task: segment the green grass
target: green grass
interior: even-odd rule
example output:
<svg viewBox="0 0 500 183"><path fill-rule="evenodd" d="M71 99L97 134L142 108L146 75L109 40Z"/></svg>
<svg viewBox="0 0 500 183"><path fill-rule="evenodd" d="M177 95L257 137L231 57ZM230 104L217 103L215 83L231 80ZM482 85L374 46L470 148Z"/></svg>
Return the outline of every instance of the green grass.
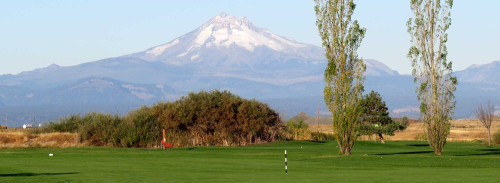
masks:
<svg viewBox="0 0 500 183"><path fill-rule="evenodd" d="M375 142L357 142L351 156L338 156L336 142L299 142L295 141L264 145L240 147L203 147L170 149L166 151L147 149L89 148L46 148L0 149L0 182L164 182L500 182L500 146L486 147L478 143L447 143L443 156L435 156L425 142L389 142L382 144ZM284 147L288 149L288 175L284 171ZM49 157L48 153L54 153L54 157Z"/></svg>

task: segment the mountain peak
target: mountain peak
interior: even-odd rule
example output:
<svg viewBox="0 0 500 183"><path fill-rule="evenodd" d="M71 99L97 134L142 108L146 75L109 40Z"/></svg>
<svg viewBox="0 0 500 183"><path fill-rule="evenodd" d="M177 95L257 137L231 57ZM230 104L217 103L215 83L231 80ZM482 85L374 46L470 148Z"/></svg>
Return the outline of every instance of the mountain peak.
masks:
<svg viewBox="0 0 500 183"><path fill-rule="evenodd" d="M58 68L62 67L58 65L54 63L52 64L45 68Z"/></svg>
<svg viewBox="0 0 500 183"><path fill-rule="evenodd" d="M53 64L50 65L44 68L37 68L32 71L36 73L52 72L57 70L61 68L62 67L58 65L53 63ZM21 72L20 75L24 75L32 73L29 71L23 71L25 72Z"/></svg>
<svg viewBox="0 0 500 183"><path fill-rule="evenodd" d="M390 76L399 75L399 73L397 71L393 70L389 67L383 63L375 60L369 59L365 59L364 61L366 65L366 68L365 75L372 76Z"/></svg>
<svg viewBox="0 0 500 183"><path fill-rule="evenodd" d="M253 27L254 27L252 23L245 17L241 17L231 16L225 13L226 12L221 12L220 14L214 17L204 24L206 26L210 25L211 24L216 24L217 26L221 26L225 28L237 28L242 26Z"/></svg>
<svg viewBox="0 0 500 183"><path fill-rule="evenodd" d="M237 17L228 15L224 13L219 14L221 15L216 16L196 30L197 33L196 38L194 41L195 46L199 47L203 46L208 47L228 47L232 45L243 47L249 51L253 51L256 46L265 45L267 44L274 45L276 41L270 40L268 35L264 34L273 34L268 31L257 27L252 24L247 18L243 17ZM275 48L275 46L270 46L271 48Z"/></svg>
<svg viewBox="0 0 500 183"><path fill-rule="evenodd" d="M498 63L500 66L500 61L492 61L494 62L483 64L474 64L468 67L466 70L469 69L477 69L492 68L496 66Z"/></svg>
<svg viewBox="0 0 500 183"><path fill-rule="evenodd" d="M476 64L472 65L466 69L464 70L455 72L455 74L458 78L459 81L464 82L474 83L495 84L500 84L500 72L498 72L500 69L500 61L494 61L489 63L483 64Z"/></svg>
<svg viewBox="0 0 500 183"><path fill-rule="evenodd" d="M228 13L222 12L218 15L221 17L226 17L228 15L226 14Z"/></svg>
<svg viewBox="0 0 500 183"><path fill-rule="evenodd" d="M297 57L304 57L304 56L316 58L318 54L311 56L313 54L304 53L313 50L318 50L314 52L322 50L321 48L297 42L291 39L277 35L266 29L254 26L246 17L240 17L232 16L223 12L218 15L210 19L198 28L165 44L141 52L131 56L148 61L159 61L175 65L180 65L192 63L198 63L207 57L206 53L211 53L216 50L225 53L232 53L237 52L241 54L252 54L256 49L283 54L293 55Z"/></svg>

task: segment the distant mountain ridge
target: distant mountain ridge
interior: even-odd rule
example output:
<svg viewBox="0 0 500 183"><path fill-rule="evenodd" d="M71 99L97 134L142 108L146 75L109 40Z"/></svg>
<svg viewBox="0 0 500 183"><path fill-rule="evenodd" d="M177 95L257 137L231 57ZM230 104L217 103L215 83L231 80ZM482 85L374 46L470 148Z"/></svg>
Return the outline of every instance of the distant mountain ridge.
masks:
<svg viewBox="0 0 500 183"><path fill-rule="evenodd" d="M146 105L160 101L174 100L192 91L220 89L227 90L246 98L253 98L266 101L279 112L291 116L303 111L310 115L316 115L317 105L321 103L321 114L328 114L322 97L324 84L323 77L326 61L323 48L316 46L297 42L290 38L276 35L269 30L255 26L247 18L235 17L222 13L206 22L198 28L167 43L130 54L71 66L64 67L53 64L47 67L24 72L16 75L0 75L0 107L0 120L2 111L10 111L9 116L19 120L17 124L33 115L44 116L39 120L53 120L60 116L75 112L102 111L126 111L141 105ZM414 117L418 116L415 88L412 76L400 74L381 62L365 58L366 68L365 91L375 90L382 94L394 116L410 115ZM471 67L455 73L459 79L457 94L457 117L471 117L471 107L481 100L491 99L500 101L496 91L500 90L499 61L490 64ZM46 111L42 106L53 106L57 112ZM85 106L83 110L78 110L78 106Z"/></svg>
<svg viewBox="0 0 500 183"><path fill-rule="evenodd" d="M38 90L27 89L25 88L0 86L2 97L9 106L34 105L51 104L82 104L105 103L121 103L125 102L136 103L150 103L160 101L164 101L176 99L183 95L184 93L179 92L172 88L161 84L154 85L148 84L143 84L129 83L108 78L94 77L89 77L72 82L53 88Z"/></svg>
<svg viewBox="0 0 500 183"><path fill-rule="evenodd" d="M455 72L456 75L459 81L473 83L478 83L493 84L500 85L500 61L494 61L492 62L487 64L477 65L475 64L471 66L464 70Z"/></svg>

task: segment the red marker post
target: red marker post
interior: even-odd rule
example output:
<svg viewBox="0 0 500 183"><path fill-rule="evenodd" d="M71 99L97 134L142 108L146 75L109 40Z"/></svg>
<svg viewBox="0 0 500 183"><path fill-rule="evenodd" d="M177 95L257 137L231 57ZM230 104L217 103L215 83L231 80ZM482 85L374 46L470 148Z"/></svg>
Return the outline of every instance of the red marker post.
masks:
<svg viewBox="0 0 500 183"><path fill-rule="evenodd" d="M163 138L161 142L162 144L162 149L165 150L166 146L165 148L166 138L166 131L167 130L163 129Z"/></svg>

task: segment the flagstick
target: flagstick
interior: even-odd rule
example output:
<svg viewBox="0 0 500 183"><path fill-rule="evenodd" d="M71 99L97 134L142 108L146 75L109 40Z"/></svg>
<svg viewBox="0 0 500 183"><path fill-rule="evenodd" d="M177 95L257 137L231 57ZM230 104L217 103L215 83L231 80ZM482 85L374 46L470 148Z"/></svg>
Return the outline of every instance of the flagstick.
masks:
<svg viewBox="0 0 500 183"><path fill-rule="evenodd" d="M287 175L287 152L285 148L285 172Z"/></svg>

